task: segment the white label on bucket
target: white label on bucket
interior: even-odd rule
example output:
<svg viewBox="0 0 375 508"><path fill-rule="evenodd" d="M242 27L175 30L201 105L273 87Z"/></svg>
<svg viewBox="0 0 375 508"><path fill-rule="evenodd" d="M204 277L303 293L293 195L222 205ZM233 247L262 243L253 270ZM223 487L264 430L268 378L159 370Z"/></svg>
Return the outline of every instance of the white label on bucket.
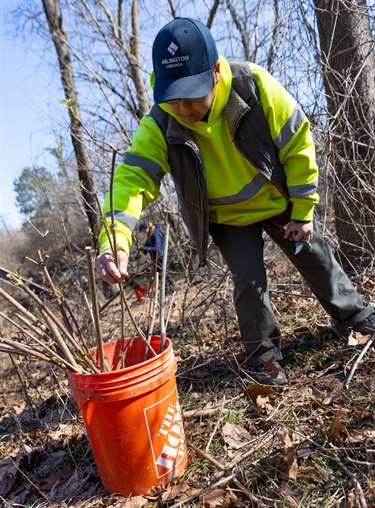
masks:
<svg viewBox="0 0 375 508"><path fill-rule="evenodd" d="M155 404L144 409L145 418L157 477L159 478L171 472L180 462L184 458L186 451L184 434L179 403L175 399L175 395L172 400L176 402L170 402L166 412L162 421L155 422L155 411L156 407L172 397L176 388L164 399ZM153 429L150 428L153 424ZM161 427L157 428L158 424Z"/></svg>

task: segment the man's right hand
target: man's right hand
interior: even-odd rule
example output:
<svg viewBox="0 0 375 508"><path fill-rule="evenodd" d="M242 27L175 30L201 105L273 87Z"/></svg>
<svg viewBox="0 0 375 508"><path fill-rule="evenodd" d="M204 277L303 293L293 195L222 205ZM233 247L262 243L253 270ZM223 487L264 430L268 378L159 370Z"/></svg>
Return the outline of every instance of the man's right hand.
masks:
<svg viewBox="0 0 375 508"><path fill-rule="evenodd" d="M103 281L110 283L119 283L123 282L128 275L127 267L128 263L128 257L124 251L119 250L117 254L118 260L118 266L115 264L112 251L108 250L102 253L97 257L96 262L96 267L100 276Z"/></svg>

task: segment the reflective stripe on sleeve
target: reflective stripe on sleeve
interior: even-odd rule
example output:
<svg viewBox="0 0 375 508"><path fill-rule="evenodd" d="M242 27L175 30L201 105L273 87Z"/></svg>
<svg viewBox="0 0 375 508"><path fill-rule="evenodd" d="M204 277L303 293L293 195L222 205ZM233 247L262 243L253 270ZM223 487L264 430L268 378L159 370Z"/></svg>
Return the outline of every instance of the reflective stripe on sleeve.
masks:
<svg viewBox="0 0 375 508"><path fill-rule="evenodd" d="M314 180L316 181L310 182L310 183L297 186L292 186L288 187L289 194L291 198L295 197L299 198L303 198L311 195L317 192L318 184L318 180Z"/></svg>
<svg viewBox="0 0 375 508"><path fill-rule="evenodd" d="M153 180L159 187L164 174L160 165L156 163L151 161L148 159L135 154L129 152L125 152L123 163L132 166L136 166L141 167Z"/></svg>
<svg viewBox="0 0 375 508"><path fill-rule="evenodd" d="M276 147L280 150L284 148L290 141L296 133L301 125L306 119L306 117L300 106L297 103L291 115L286 123L281 130L278 136L273 140Z"/></svg>
<svg viewBox="0 0 375 508"><path fill-rule="evenodd" d="M138 222L138 219L132 215L126 212L122 211L115 210L114 212L114 216L115 220L121 222L125 224L133 231L136 226ZM111 218L111 212L106 212L104 217Z"/></svg>

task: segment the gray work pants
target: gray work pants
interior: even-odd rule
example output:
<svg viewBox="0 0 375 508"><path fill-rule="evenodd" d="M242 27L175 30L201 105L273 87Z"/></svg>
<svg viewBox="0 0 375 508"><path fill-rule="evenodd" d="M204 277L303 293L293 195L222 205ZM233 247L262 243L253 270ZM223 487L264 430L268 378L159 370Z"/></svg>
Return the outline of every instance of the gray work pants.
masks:
<svg viewBox="0 0 375 508"><path fill-rule="evenodd" d="M305 247L299 254L295 255L295 242L283 239L283 233L269 219L255 224L239 227L210 223L210 233L231 271L234 285L234 302L242 338L251 362L255 365L261 364L263 359L270 359L273 355L277 361L282 359L280 333L276 318L271 308L263 252L264 241L262 237L263 229L284 252L298 270L327 313L331 316L337 328L343 330L360 323L375 311L372 307L363 303L348 277L336 260L329 245L320 233L317 222L315 219L311 254ZM290 215L287 211L275 218L280 224L285 225L290 221Z"/></svg>

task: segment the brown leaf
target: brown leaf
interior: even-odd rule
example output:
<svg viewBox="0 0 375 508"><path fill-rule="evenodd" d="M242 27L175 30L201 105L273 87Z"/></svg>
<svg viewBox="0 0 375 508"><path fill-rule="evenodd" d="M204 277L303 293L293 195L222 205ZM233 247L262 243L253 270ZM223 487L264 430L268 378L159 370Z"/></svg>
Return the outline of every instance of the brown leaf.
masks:
<svg viewBox="0 0 375 508"><path fill-rule="evenodd" d="M356 508L358 505L356 501L357 496L356 495L353 491L351 492L350 492L347 498L347 508Z"/></svg>
<svg viewBox="0 0 375 508"><path fill-rule="evenodd" d="M265 367L267 372L269 372L272 378L275 379L278 377L280 370L280 368L276 366L274 357L273 357L268 360L263 360L264 367Z"/></svg>
<svg viewBox="0 0 375 508"><path fill-rule="evenodd" d="M178 500L182 501L192 496L198 496L198 493L202 491L201 487L198 487L188 486L188 488L185 493L184 491Z"/></svg>
<svg viewBox="0 0 375 508"><path fill-rule="evenodd" d="M125 504L121 503L121 507L124 508L141 508L145 506L148 502L148 501L145 497L141 496L135 496L125 501Z"/></svg>
<svg viewBox="0 0 375 508"><path fill-rule="evenodd" d="M10 458L6 458L0 461L0 496L6 498L8 494L9 494L13 487L16 482L17 469L13 462Z"/></svg>
<svg viewBox="0 0 375 508"><path fill-rule="evenodd" d="M336 441L340 443L342 443L346 441L348 437L348 433L346 429L342 423L341 424L340 418L344 416L344 415L349 411L343 408L340 408L336 414L336 415L333 422L330 433L330 440L332 441Z"/></svg>
<svg viewBox="0 0 375 508"><path fill-rule="evenodd" d="M299 477L304 477L302 476L309 478L309 480L312 480L318 483L323 483L321 478L320 476L313 465L304 465L302 464L299 468Z"/></svg>
<svg viewBox="0 0 375 508"><path fill-rule="evenodd" d="M323 484L327 483L330 479L330 475L328 471L326 471L323 467L316 463L308 459L302 463L299 467L298 475L299 477L304 476L309 478L318 483Z"/></svg>
<svg viewBox="0 0 375 508"><path fill-rule="evenodd" d="M55 472L48 475L40 480L36 480L35 483L38 487L40 489L47 492L51 491L54 487L57 484L61 481L69 477L72 473L72 464L64 464L64 466L60 468ZM44 468L44 463L43 466Z"/></svg>
<svg viewBox="0 0 375 508"><path fill-rule="evenodd" d="M31 485L24 485L19 487L16 491L12 491L9 498L12 502L11 506L24 506L24 504L29 493L31 489Z"/></svg>
<svg viewBox="0 0 375 508"><path fill-rule="evenodd" d="M348 339L348 345L350 346L354 346L358 345L358 342L355 334L351 331L349 334Z"/></svg>
<svg viewBox="0 0 375 508"><path fill-rule="evenodd" d="M199 506L203 508L229 508L233 507L235 502L237 501L237 497L235 495L230 489L226 490L220 489L216 489L211 491L206 494L201 495L199 498Z"/></svg>
<svg viewBox="0 0 375 508"><path fill-rule="evenodd" d="M322 479L324 483L326 483L330 481L331 477L331 475L324 467L317 463L311 463L315 466L314 467Z"/></svg>
<svg viewBox="0 0 375 508"><path fill-rule="evenodd" d="M348 345L351 346L361 345L365 345L368 341L369 340L368 335L364 335L359 332L354 333L351 331L348 338Z"/></svg>
<svg viewBox="0 0 375 508"><path fill-rule="evenodd" d="M166 492L167 489L163 486L164 485L160 483L151 487L148 492L147 497L155 498L159 497L162 493Z"/></svg>
<svg viewBox="0 0 375 508"><path fill-rule="evenodd" d="M244 443L249 441L251 437L245 428L237 424L232 424L234 423L227 422L223 427L222 431L224 440L231 448L236 449L240 448Z"/></svg>
<svg viewBox="0 0 375 508"><path fill-rule="evenodd" d="M254 384L252 385L251 385L245 389L245 393L248 397L252 401L254 405L257 405L257 401L258 397L263 397L269 399L270 399L273 403L277 396L277 392L270 388L264 385Z"/></svg>
<svg viewBox="0 0 375 508"><path fill-rule="evenodd" d="M176 479L174 479L165 492L161 495L161 499L162 503L166 503L180 497L190 489L190 486L184 481L180 478Z"/></svg>
<svg viewBox="0 0 375 508"><path fill-rule="evenodd" d="M221 507L223 502L226 491L221 489L215 489L199 497L199 505L203 508L212 508Z"/></svg>
<svg viewBox="0 0 375 508"><path fill-rule="evenodd" d="M283 446L287 457L288 467L288 475L290 479L295 480L297 479L298 465L295 451L295 447L292 442L289 436L288 430L285 427L279 434L280 440Z"/></svg>
<svg viewBox="0 0 375 508"><path fill-rule="evenodd" d="M343 396L340 394L334 394L328 397L325 397L322 402L323 405L329 405L338 400Z"/></svg>

